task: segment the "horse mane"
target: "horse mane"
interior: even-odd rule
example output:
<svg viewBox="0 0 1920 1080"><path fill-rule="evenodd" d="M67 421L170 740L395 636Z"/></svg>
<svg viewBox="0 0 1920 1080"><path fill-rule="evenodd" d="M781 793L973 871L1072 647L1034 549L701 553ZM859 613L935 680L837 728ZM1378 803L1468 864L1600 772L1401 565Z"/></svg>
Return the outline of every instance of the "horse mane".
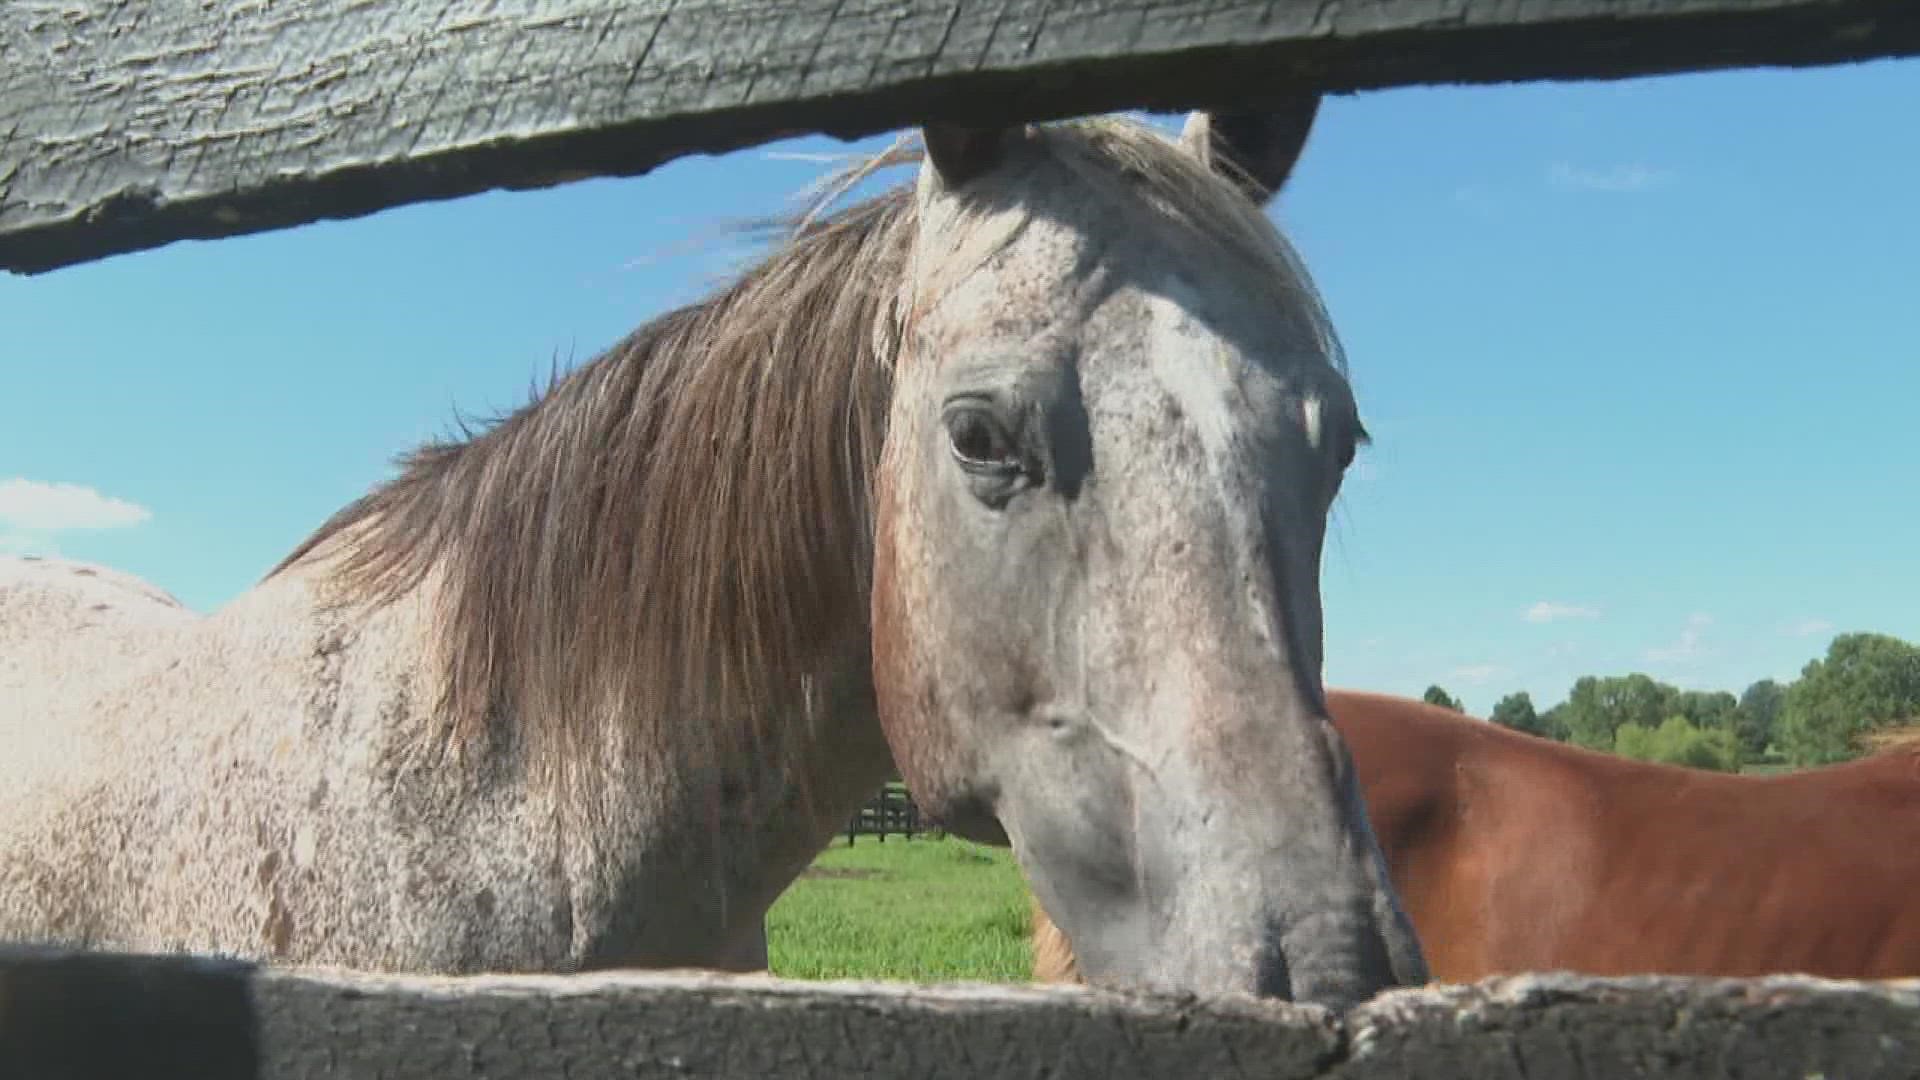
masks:
<svg viewBox="0 0 1920 1080"><path fill-rule="evenodd" d="M390 603L425 585L437 628L440 698L434 734L453 750L496 736L496 723L528 741L525 758L553 768L600 756L609 716L644 724L752 716L757 730L773 707L802 707L830 661L855 644L841 628L867 626L873 543L869 494L884 437L903 292L919 271L909 264L919 207L908 184L837 211L831 206L854 185L887 165L919 163L923 152L903 141L831 176L769 254L710 297L661 316L546 387L518 410L401 456L397 475L336 513L269 573L270 578L311 559L343 602ZM1046 126L1050 149L1077 172L1135 186L1170 223L1202 233L1225 253L1249 259L1313 321L1312 331L1337 364L1338 342L1299 260L1253 202L1158 131L1141 122L1099 117ZM982 209L971 229L987 231L1002 209Z"/></svg>

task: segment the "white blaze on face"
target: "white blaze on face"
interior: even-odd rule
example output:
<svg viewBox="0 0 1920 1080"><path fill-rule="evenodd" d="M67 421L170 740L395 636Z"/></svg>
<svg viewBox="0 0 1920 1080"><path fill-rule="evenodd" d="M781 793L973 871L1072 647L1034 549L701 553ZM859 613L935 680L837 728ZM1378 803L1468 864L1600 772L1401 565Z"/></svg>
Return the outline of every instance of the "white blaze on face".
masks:
<svg viewBox="0 0 1920 1080"><path fill-rule="evenodd" d="M1191 314L1190 306L1197 297L1176 278L1144 298L1149 311L1148 344L1152 374L1161 387L1174 398L1193 425L1210 459L1220 461L1229 449L1242 375L1230 346ZM1325 425L1325 399L1309 391L1298 398L1299 418L1309 448L1320 450Z"/></svg>
<svg viewBox="0 0 1920 1080"><path fill-rule="evenodd" d="M1152 374L1163 389L1177 402L1211 460L1218 461L1228 455L1234 422L1233 396L1237 389L1236 362L1227 345L1192 316L1190 308L1198 298L1176 278L1144 298L1149 311L1148 348Z"/></svg>
<svg viewBox="0 0 1920 1080"><path fill-rule="evenodd" d="M1318 450L1321 440L1323 403L1318 396L1308 394L1301 400L1302 420L1306 439L1309 447Z"/></svg>

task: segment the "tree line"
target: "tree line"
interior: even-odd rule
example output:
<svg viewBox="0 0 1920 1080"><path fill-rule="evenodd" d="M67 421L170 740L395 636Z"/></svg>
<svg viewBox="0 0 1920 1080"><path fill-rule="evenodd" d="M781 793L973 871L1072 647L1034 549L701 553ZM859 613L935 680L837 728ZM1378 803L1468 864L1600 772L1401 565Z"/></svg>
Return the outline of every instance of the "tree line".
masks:
<svg viewBox="0 0 1920 1080"><path fill-rule="evenodd" d="M1783 685L1772 678L1755 681L1742 692L1684 690L1641 673L1577 679L1565 700L1541 712L1526 692L1508 694L1496 703L1488 720L1531 734L1639 759L1729 772L1757 766L1809 767L1848 760L1872 751L1877 736L1920 721L1920 647L1883 633L1849 633L1834 637L1824 657L1810 661L1797 678ZM1435 684L1423 696L1428 703L1464 711L1459 701Z"/></svg>

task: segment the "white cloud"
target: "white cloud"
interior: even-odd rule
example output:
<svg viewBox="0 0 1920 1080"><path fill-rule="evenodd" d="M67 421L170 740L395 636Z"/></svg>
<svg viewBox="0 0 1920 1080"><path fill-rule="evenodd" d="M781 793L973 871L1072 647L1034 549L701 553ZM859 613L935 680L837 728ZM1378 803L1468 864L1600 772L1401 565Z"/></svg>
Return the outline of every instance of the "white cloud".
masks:
<svg viewBox="0 0 1920 1080"><path fill-rule="evenodd" d="M1508 674L1508 669L1500 665L1487 663L1459 666L1449 671L1446 677L1448 681L1467 685L1482 686Z"/></svg>
<svg viewBox="0 0 1920 1080"><path fill-rule="evenodd" d="M1600 616L1600 610L1590 606L1542 600L1526 609L1523 616L1526 621L1534 623L1548 623L1570 619L1594 619Z"/></svg>
<svg viewBox="0 0 1920 1080"><path fill-rule="evenodd" d="M1783 628L1783 632L1789 636L1806 637L1827 633L1834 629L1834 624L1826 619L1816 618L1808 618L1791 622Z"/></svg>
<svg viewBox="0 0 1920 1080"><path fill-rule="evenodd" d="M1713 622L1712 617L1704 613L1695 613L1689 617L1677 640L1669 646L1647 649L1644 655L1647 662L1667 664L1686 662L1699 658L1703 652L1700 639L1705 628Z"/></svg>
<svg viewBox="0 0 1920 1080"><path fill-rule="evenodd" d="M1567 190L1613 193L1634 193L1646 191L1666 184L1672 177L1671 172L1639 164L1618 165L1607 169L1589 169L1559 161L1549 168L1549 180L1554 186Z"/></svg>
<svg viewBox="0 0 1920 1080"><path fill-rule="evenodd" d="M148 509L128 501L104 495L90 487L67 483L44 483L15 477L0 482L0 553L56 556L60 554L54 535L63 532L125 528L143 523L152 516Z"/></svg>

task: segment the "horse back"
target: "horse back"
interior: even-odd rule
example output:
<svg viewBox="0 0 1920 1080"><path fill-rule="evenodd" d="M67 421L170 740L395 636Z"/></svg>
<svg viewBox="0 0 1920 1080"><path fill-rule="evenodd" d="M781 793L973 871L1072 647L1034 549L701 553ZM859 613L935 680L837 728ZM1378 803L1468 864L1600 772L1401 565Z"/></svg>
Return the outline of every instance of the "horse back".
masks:
<svg viewBox="0 0 1920 1080"><path fill-rule="evenodd" d="M1502 956L1545 954L1574 915L1595 869L1594 850L1582 823L1590 818L1594 795L1587 776L1553 743L1403 697L1331 690L1329 700L1332 718L1351 748L1368 813L1399 894L1421 938L1433 978L1445 982L1469 982L1490 973Z"/></svg>
<svg viewBox="0 0 1920 1080"><path fill-rule="evenodd" d="M1652 973L1740 976L1795 972L1843 978L1880 978L1920 974L1920 822L1920 754L1897 751L1842 765L1759 778L1638 762L1518 733L1406 699L1335 691L1328 696L1335 721L1352 749L1371 821L1437 980L1460 983L1499 974L1558 969L1601 975Z"/></svg>
<svg viewBox="0 0 1920 1080"><path fill-rule="evenodd" d="M197 617L174 598L136 578L107 568L60 559L13 556L0 558L0 692L16 699L45 690L51 679L97 681L97 669L141 654L155 633L192 621Z"/></svg>
<svg viewBox="0 0 1920 1080"><path fill-rule="evenodd" d="M1789 971L1839 978L1884 978L1920 974L1920 909L1911 900L1920 893L1920 757L1892 754L1764 778L1646 768L1616 785L1604 825L1608 867L1586 923L1600 929L1569 948L1599 974L1659 971L1745 976Z"/></svg>

